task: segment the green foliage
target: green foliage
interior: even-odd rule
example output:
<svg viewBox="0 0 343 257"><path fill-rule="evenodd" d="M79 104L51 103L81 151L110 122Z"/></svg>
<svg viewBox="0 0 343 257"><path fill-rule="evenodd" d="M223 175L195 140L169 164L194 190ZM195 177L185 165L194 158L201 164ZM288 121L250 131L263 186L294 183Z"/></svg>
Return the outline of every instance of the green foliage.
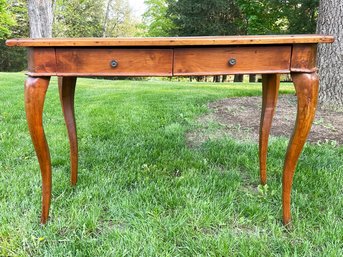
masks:
<svg viewBox="0 0 343 257"><path fill-rule="evenodd" d="M10 27L14 25L15 23L15 21L10 12L6 0L0 0L0 39L1 39L5 38L11 34L10 29Z"/></svg>
<svg viewBox="0 0 343 257"><path fill-rule="evenodd" d="M288 20L288 24L287 33L294 34L300 34L315 33L318 14L319 0L288 0L279 8L283 8L283 13L287 20Z"/></svg>
<svg viewBox="0 0 343 257"><path fill-rule="evenodd" d="M311 33L315 32L318 10L319 0L214 0L210 1L202 0L197 1L189 0L147 0L146 3L149 8L144 16L145 29L150 36L165 36L169 35L180 36L205 35L226 35L249 34L290 34Z"/></svg>
<svg viewBox="0 0 343 257"><path fill-rule="evenodd" d="M259 187L258 152L257 141L238 141L226 137L209 140L197 148L188 147L185 138L187 132L200 129L207 135L209 128L196 123L198 117L208 112L208 103L222 98L255 95L261 95L261 84L242 84L184 83L153 81L142 82L78 79L75 103L79 143L79 181L76 187L70 187L69 145L58 94L57 79L53 78L48 90L44 108L44 122L53 164L53 188L50 220L46 226L39 225L39 218L41 202L41 175L27 127L23 105L23 74L0 73L0 256L232 256L342 256L343 234L342 214L343 146L319 145L308 144L304 149L295 174L292 197L292 208L293 218L292 229L286 230L281 223L281 174L288 138L271 138L268 154L268 187ZM292 86L282 84L280 88L282 93L294 93Z"/></svg>
<svg viewBox="0 0 343 257"><path fill-rule="evenodd" d="M0 40L0 71L20 71L24 70L27 66L27 53L25 48L14 48L12 47L10 48L5 45L5 40Z"/></svg>
<svg viewBox="0 0 343 257"><path fill-rule="evenodd" d="M26 0L7 0L7 11L11 16L14 22L10 23L9 30L10 32L6 35L4 39L0 40L0 71L19 71L24 70L27 64L26 49L24 48L19 48L9 47L5 46L5 39L10 37L14 37L18 38L23 37L29 37L29 25Z"/></svg>
<svg viewBox="0 0 343 257"><path fill-rule="evenodd" d="M134 36L137 32L137 22L133 16L132 11L127 0L100 0L96 1L90 0L57 0L55 10L55 20L53 30L54 37L103 37Z"/></svg>
<svg viewBox="0 0 343 257"><path fill-rule="evenodd" d="M280 1L270 0L236 0L243 14L243 19L241 24L244 34L250 35L263 34L278 34L283 32L286 28L286 21L284 17L282 17L282 8L278 5Z"/></svg>
<svg viewBox="0 0 343 257"><path fill-rule="evenodd" d="M127 0L108 0L106 8L106 14L104 15L103 36L110 37L120 37L135 36L138 32L138 23L139 23L133 15L131 6Z"/></svg>
<svg viewBox="0 0 343 257"><path fill-rule="evenodd" d="M197 1L189 0L169 0L169 6L168 13L171 17L176 27L172 31L173 34L177 36L194 36L227 35L234 35L241 34L241 28L240 24L242 19L242 14L235 0L212 0L214 1L202 0Z"/></svg>
<svg viewBox="0 0 343 257"><path fill-rule="evenodd" d="M168 9L168 0L145 0L145 5L147 6L147 10L143 15L143 28L146 32L146 36L156 37L163 36L169 36L171 31L174 29L174 23L170 17L167 13Z"/></svg>
<svg viewBox="0 0 343 257"><path fill-rule="evenodd" d="M99 0L95 1L91 0L56 0L53 29L53 33L54 37L102 37L102 26L104 11L104 0Z"/></svg>
<svg viewBox="0 0 343 257"><path fill-rule="evenodd" d="M318 12L319 0L237 0L238 3L244 15L243 30L245 30L246 34L278 34L282 33L291 34L299 34L314 33L316 28L317 14Z"/></svg>
<svg viewBox="0 0 343 257"><path fill-rule="evenodd" d="M18 37L16 38L23 37L29 37L29 21L27 7L27 1L25 0L7 0L7 1L9 5L9 9L14 19L15 19L15 23L11 26L11 37Z"/></svg>

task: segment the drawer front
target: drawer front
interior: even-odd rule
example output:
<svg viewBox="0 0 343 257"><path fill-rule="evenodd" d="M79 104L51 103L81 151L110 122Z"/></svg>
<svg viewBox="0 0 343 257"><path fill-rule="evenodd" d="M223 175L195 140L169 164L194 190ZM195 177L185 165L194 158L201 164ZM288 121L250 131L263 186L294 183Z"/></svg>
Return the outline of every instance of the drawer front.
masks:
<svg viewBox="0 0 343 257"><path fill-rule="evenodd" d="M242 46L240 47L229 47L207 48L181 48L175 49L174 58L174 75L211 75L234 74L245 74L282 73L290 73L291 46L268 46L246 47Z"/></svg>
<svg viewBox="0 0 343 257"><path fill-rule="evenodd" d="M91 76L93 75L104 76L172 76L173 51L170 49L117 49L99 48L101 49L83 48L70 49L64 48L56 48L57 75L76 76Z"/></svg>

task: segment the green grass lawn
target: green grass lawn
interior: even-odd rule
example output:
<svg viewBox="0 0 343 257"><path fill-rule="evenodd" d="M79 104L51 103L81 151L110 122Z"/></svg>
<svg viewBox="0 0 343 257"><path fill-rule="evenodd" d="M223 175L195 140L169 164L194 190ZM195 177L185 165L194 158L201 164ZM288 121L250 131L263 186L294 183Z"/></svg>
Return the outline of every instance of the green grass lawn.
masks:
<svg viewBox="0 0 343 257"><path fill-rule="evenodd" d="M307 145L301 157L294 179L292 204L293 224L289 231L281 225L281 173L288 140L284 138L273 138L270 143L268 170L268 188L259 189L258 148L257 142L239 142L228 137L206 142L198 148L189 148L186 144L185 133L197 127L196 118L208 111L207 102L228 97L261 95L261 84L224 84L148 81L115 81L79 79L76 94L76 113L79 143L79 181L77 187L71 188L69 180L69 144L59 101L57 84L54 78L48 91L45 107L44 121L53 164L53 192L50 219L46 226L39 225L41 202L41 179L38 165L26 124L23 100L23 83L25 76L21 73L0 73L0 256L342 256L343 234L343 190L343 147L332 145ZM293 92L292 85L281 86L282 93Z"/></svg>

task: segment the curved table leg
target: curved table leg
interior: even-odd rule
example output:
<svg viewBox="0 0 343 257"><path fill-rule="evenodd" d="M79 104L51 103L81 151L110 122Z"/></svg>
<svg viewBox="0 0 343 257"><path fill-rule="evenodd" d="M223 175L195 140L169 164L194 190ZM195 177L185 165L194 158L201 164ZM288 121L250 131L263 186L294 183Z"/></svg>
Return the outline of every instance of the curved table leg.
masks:
<svg viewBox="0 0 343 257"><path fill-rule="evenodd" d="M26 116L29 129L32 140L36 153L39 162L42 178L42 206L41 223L45 224L48 218L51 198L51 187L52 183L51 172L51 162L49 150L44 131L42 118L44 102L47 89L50 81L50 77L28 77L25 83L25 104Z"/></svg>
<svg viewBox="0 0 343 257"><path fill-rule="evenodd" d="M259 145L260 174L261 184L265 185L267 181L266 167L267 159L268 141L273 118L276 104L277 104L279 86L280 84L280 74L263 74L262 77L262 107L260 128Z"/></svg>
<svg viewBox="0 0 343 257"><path fill-rule="evenodd" d="M77 182L78 166L78 147L76 126L74 108L74 100L76 81L77 77L59 77L58 80L60 98L64 117L68 133L69 140L70 146L71 171L71 184L75 186Z"/></svg>
<svg viewBox="0 0 343 257"><path fill-rule="evenodd" d="M285 225L291 222L291 213L290 209L291 201L291 193L293 177L298 160L311 128L315 114L317 103L319 82L317 73L291 73L296 91L298 100L297 111L297 116L294 130L288 148L286 155L283 172L283 189L282 194L283 216L283 222Z"/></svg>

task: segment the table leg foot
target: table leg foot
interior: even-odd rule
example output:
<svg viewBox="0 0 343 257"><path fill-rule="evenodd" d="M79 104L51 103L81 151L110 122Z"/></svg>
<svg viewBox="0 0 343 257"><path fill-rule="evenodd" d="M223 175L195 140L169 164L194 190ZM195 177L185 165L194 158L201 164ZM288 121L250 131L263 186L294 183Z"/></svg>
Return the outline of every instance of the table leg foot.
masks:
<svg viewBox="0 0 343 257"><path fill-rule="evenodd" d="M70 146L71 171L71 184L75 186L77 182L78 168L78 149L77 134L75 117L74 106L74 99L76 83L76 77L59 77L58 80L60 98L64 117L68 133L69 140Z"/></svg>
<svg viewBox="0 0 343 257"><path fill-rule="evenodd" d="M42 206L41 223L45 224L48 218L51 199L51 188L52 184L51 171L51 162L49 150L44 131L42 118L44 102L47 89L50 81L50 77L28 77L25 83L25 104L26 116L29 129L32 140L36 153L39 162L42 178Z"/></svg>
<svg viewBox="0 0 343 257"><path fill-rule="evenodd" d="M296 90L298 102L297 109L297 116L294 130L288 148L286 155L283 172L283 189L282 194L283 216L283 222L285 225L290 223L291 219L291 193L293 177L299 157L309 134L315 114L317 103L319 82L317 73L291 73L293 81Z"/></svg>
<svg viewBox="0 0 343 257"><path fill-rule="evenodd" d="M279 86L280 84L280 74L263 74L262 77L262 107L260 128L259 145L259 150L260 172L260 176L261 184L265 185L267 181L267 176L266 167L267 159L268 141L273 118L276 104L277 104Z"/></svg>

